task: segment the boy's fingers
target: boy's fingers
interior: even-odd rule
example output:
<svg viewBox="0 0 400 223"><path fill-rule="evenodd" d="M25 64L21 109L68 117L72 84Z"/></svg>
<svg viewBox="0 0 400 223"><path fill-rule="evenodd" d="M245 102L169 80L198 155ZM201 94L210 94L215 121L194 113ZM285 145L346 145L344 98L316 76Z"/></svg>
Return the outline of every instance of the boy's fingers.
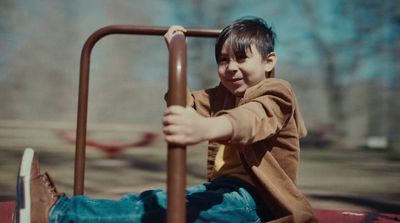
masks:
<svg viewBox="0 0 400 223"><path fill-rule="evenodd" d="M165 141L168 143L184 145L187 144L187 140L186 137L179 135L170 135L172 136L167 136L165 137Z"/></svg>
<svg viewBox="0 0 400 223"><path fill-rule="evenodd" d="M169 125L176 123L177 119L175 115L171 114L168 114L164 116L162 120L162 123L164 126Z"/></svg>
<svg viewBox="0 0 400 223"><path fill-rule="evenodd" d="M169 125L175 125L173 124L177 125L182 124L182 120L179 116L179 114L174 114L173 113L165 115L162 121L162 123L164 126Z"/></svg>
<svg viewBox="0 0 400 223"><path fill-rule="evenodd" d="M164 126L174 124L176 122L176 118L175 118L171 115L167 115L167 116L163 118L163 122L162 123Z"/></svg>
<svg viewBox="0 0 400 223"><path fill-rule="evenodd" d="M182 33L186 32L186 29L184 27L176 25L172 25L174 26L171 26L165 34L164 37L168 40L170 40L175 33Z"/></svg>
<svg viewBox="0 0 400 223"><path fill-rule="evenodd" d="M176 114L180 114L184 112L185 110L185 108L181 106L175 105L171 105L173 106L169 106L164 113L164 115Z"/></svg>
<svg viewBox="0 0 400 223"><path fill-rule="evenodd" d="M172 26L171 26L169 30L173 31L172 32L172 33L179 32L186 32L186 29L182 26L178 25L174 25Z"/></svg>
<svg viewBox="0 0 400 223"><path fill-rule="evenodd" d="M172 125L170 125L163 128L163 133L166 135L175 135L179 134L182 130L182 126Z"/></svg>

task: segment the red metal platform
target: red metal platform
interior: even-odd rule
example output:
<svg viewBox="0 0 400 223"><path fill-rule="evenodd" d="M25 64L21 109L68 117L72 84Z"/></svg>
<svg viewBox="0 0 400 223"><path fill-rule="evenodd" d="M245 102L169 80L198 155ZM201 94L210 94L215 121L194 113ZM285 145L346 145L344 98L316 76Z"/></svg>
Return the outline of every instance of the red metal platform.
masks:
<svg viewBox="0 0 400 223"><path fill-rule="evenodd" d="M343 211L335 210L319 209L315 209L315 214L321 223L396 223L400 222L400 215L398 214L379 213L369 212L361 212ZM15 201L7 201L5 202L0 202L0 223L11 223L12 213L15 206Z"/></svg>

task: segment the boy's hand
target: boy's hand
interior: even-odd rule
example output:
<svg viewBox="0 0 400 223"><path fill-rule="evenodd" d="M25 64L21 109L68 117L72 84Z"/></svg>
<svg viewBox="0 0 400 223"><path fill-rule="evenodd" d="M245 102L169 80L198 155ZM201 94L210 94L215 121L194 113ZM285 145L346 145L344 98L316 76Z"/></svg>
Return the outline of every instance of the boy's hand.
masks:
<svg viewBox="0 0 400 223"><path fill-rule="evenodd" d="M175 106L171 106L166 109L164 114L163 125L164 126L163 131L165 136L165 140L169 143L185 145L193 145L206 140L205 135L206 130L207 132L207 126L203 123L206 123L206 118L198 114L194 109L190 107Z"/></svg>
<svg viewBox="0 0 400 223"><path fill-rule="evenodd" d="M164 36L165 41L167 45L168 48L170 44L170 42L171 40L174 35L178 34L182 34L187 31L186 30L184 27L176 25L174 25L170 27L167 32Z"/></svg>
<svg viewBox="0 0 400 223"><path fill-rule="evenodd" d="M184 145L193 145L208 140L226 140L231 138L233 126L226 116L211 117L204 117L197 113L192 107L171 106L166 109L164 115L163 124L164 128L163 129L165 140L169 143Z"/></svg>

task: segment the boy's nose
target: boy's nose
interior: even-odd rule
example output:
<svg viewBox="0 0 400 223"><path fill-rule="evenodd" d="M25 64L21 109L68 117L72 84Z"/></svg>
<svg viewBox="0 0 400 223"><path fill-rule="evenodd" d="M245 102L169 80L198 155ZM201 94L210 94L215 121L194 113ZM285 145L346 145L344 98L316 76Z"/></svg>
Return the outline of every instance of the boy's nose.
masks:
<svg viewBox="0 0 400 223"><path fill-rule="evenodd" d="M230 60L227 66L227 71L232 72L234 72L238 70L237 62L233 60Z"/></svg>

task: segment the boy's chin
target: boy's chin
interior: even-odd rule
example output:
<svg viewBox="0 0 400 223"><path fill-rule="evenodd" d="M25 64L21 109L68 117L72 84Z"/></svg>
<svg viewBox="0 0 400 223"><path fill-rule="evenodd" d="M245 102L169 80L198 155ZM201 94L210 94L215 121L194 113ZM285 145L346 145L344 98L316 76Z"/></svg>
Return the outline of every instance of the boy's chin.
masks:
<svg viewBox="0 0 400 223"><path fill-rule="evenodd" d="M226 86L225 84L225 88L231 93L237 97L243 97L247 88L246 88L242 86L235 88L231 86Z"/></svg>
<svg viewBox="0 0 400 223"><path fill-rule="evenodd" d="M230 92L237 97L243 97L245 93L245 90L234 90Z"/></svg>

